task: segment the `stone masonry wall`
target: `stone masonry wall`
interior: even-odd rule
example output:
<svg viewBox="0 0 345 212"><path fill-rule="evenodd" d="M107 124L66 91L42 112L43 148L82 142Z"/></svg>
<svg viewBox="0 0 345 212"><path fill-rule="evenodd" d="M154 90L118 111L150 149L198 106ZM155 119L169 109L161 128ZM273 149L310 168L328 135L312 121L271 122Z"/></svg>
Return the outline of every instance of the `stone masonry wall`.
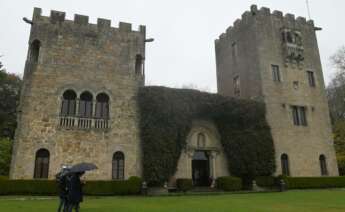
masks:
<svg viewBox="0 0 345 212"><path fill-rule="evenodd" d="M216 40L217 76L219 84L218 93L233 96L233 78L239 71L241 78L241 98L254 98L266 102L267 118L272 130L276 154L277 174L281 174L281 164L280 160L281 154L285 153L289 155L290 175L295 176L321 176L319 155L324 154L326 158L329 175L338 175L337 166L333 144L330 121L323 77L314 23L301 17L296 18L291 14L284 15L279 11L270 12L269 8L262 8L258 10L254 4L249 11L245 12L242 16L242 20L238 20L234 23L234 27L230 28ZM282 38L282 32L284 28L300 31L304 50L304 59L301 63L287 62L285 55ZM294 126L291 105L305 106L308 126ZM279 65L282 82L273 82L271 65ZM314 71L316 83L315 88L309 85L306 71ZM238 55L234 58L230 45L234 42L238 43ZM298 89L293 86L293 81L298 81ZM229 76L225 79L220 79L225 75ZM253 39L248 39L249 35ZM240 53L242 51L247 53Z"/></svg>
<svg viewBox="0 0 345 212"><path fill-rule="evenodd" d="M49 178L53 178L63 164L74 164L80 162L90 162L96 164L99 169L85 175L89 179L111 179L113 154L117 151L122 151L125 156L125 178L132 176L141 176L141 156L138 123L138 116L136 98L138 87L144 84L144 75L135 73L135 61L137 53L145 58L145 27L141 25L139 31L132 31L130 24L120 23L119 28L110 27L110 20L98 19L98 24L89 24L87 16L76 15L74 21L66 20L63 12L52 11L50 17L41 16L41 10L35 7L29 44L38 39L41 43L38 64L33 64L27 59L24 77L24 85L21 100L19 122L15 140L10 174L12 179L32 179L34 172L35 155L38 149L45 148L50 152ZM66 129L59 127L59 115L61 107L61 99L63 92L68 89L73 89L79 95L84 91L92 92L94 100L98 93L104 92L110 96L110 129Z"/></svg>

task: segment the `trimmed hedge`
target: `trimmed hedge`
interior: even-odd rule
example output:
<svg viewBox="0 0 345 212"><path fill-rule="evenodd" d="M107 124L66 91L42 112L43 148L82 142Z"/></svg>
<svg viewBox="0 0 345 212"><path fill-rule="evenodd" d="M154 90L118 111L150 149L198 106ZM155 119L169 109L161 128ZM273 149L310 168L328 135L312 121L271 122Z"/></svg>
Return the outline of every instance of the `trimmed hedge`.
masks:
<svg viewBox="0 0 345 212"><path fill-rule="evenodd" d="M193 187L192 179L188 179L180 178L181 179L177 179L176 182L176 186L178 189L179 190L184 192L188 192L187 191L192 189Z"/></svg>
<svg viewBox="0 0 345 212"><path fill-rule="evenodd" d="M237 177L226 176L224 177L220 177L216 179L216 182L217 188L226 191L234 191L241 190L242 188L242 181L241 179Z"/></svg>
<svg viewBox="0 0 345 212"><path fill-rule="evenodd" d="M272 188L278 186L279 180L277 177L271 176L260 176L255 178L256 184L261 187Z"/></svg>
<svg viewBox="0 0 345 212"><path fill-rule="evenodd" d="M318 188L341 188L345 187L345 177L283 177L284 180L288 189L299 189Z"/></svg>
<svg viewBox="0 0 345 212"><path fill-rule="evenodd" d="M10 178L7 176L1 176L0 174L0 180L8 180Z"/></svg>
<svg viewBox="0 0 345 212"><path fill-rule="evenodd" d="M57 193L57 189L56 182L51 180L0 180L0 195L56 195Z"/></svg>
<svg viewBox="0 0 345 212"><path fill-rule="evenodd" d="M57 188L56 181L52 180L0 180L0 195L57 195ZM141 189L141 179L138 177L131 177L127 180L121 181L87 181L83 189L83 193L86 195L128 195L139 194Z"/></svg>
<svg viewBox="0 0 345 212"><path fill-rule="evenodd" d="M187 89L177 89L154 86L141 87L137 96L140 119L139 123L143 154L143 175L145 180L151 185L163 185L163 183L169 181L169 178L175 174L179 157L186 144L187 137L192 125L192 121L197 119L208 120L212 121L216 126L220 134L222 145L228 161L228 166L229 172L235 176L250 180L254 179L257 176L270 176L275 170L274 150L273 141L270 130L265 117L265 107L264 103L251 100L236 99L219 95Z"/></svg>
<svg viewBox="0 0 345 212"><path fill-rule="evenodd" d="M83 189L84 193L88 195L128 195L139 194L141 190L142 180L138 177L131 177L127 180L123 181L88 181L85 185Z"/></svg>

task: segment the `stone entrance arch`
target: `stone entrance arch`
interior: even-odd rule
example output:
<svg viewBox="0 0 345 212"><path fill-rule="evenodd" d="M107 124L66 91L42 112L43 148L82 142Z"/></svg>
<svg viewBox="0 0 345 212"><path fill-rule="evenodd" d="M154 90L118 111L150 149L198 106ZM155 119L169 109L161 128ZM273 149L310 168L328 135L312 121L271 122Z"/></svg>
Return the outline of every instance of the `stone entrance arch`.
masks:
<svg viewBox="0 0 345 212"><path fill-rule="evenodd" d="M186 147L182 152L178 162L177 170L172 180L171 184L174 184L174 180L179 178L183 178L192 179L195 186L214 186L214 182L217 177L224 176L229 176L227 161L220 140L220 136L216 127L214 123L210 121L200 120L193 121L191 130L187 136ZM209 182L207 185L205 182L200 184L200 180L196 179L195 172L199 165L199 171L203 170L208 172L203 175L209 177ZM205 158L199 158L199 164L192 162L198 158L195 157L207 157ZM204 160L204 162L200 161ZM201 180L204 181L205 179Z"/></svg>

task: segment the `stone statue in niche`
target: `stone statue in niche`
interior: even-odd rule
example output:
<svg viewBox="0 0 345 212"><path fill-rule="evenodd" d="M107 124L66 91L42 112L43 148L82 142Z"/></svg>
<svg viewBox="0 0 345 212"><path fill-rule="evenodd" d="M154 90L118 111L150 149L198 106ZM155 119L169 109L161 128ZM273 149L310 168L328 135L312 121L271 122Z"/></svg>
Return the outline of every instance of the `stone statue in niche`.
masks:
<svg viewBox="0 0 345 212"><path fill-rule="evenodd" d="M286 28L285 27L282 31L282 40L284 51L284 53L286 57L286 63L295 63L300 64L304 59L304 51L301 33L299 31Z"/></svg>

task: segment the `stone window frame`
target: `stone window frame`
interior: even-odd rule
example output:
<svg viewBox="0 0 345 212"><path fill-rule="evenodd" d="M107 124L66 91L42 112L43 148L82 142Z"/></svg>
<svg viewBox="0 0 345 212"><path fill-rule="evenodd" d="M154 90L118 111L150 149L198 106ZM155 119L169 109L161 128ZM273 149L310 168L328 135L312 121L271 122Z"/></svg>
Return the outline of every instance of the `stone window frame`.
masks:
<svg viewBox="0 0 345 212"><path fill-rule="evenodd" d="M103 92L100 93L99 92L95 98L95 110L93 116L96 119L100 119L109 120L110 110L110 96ZM99 101L98 99L101 95L105 95L105 96L107 99L107 101Z"/></svg>
<svg viewBox="0 0 345 212"><path fill-rule="evenodd" d="M311 70L307 70L306 72L307 76L307 80L310 87L316 87L316 77L315 72Z"/></svg>
<svg viewBox="0 0 345 212"><path fill-rule="evenodd" d="M114 101L112 94L113 93L109 90L104 88L98 89L89 88L83 87L78 87L74 85L68 85L58 89L56 93L57 97L57 103L59 106L58 108L57 106L56 114L60 114L57 116L60 116L62 102L63 100L63 93L67 91L68 90L72 90L76 93L77 97L77 101L79 101L79 98L81 94L85 91L87 91L91 93L93 97L95 97L99 94L104 93L109 97L108 107L109 105L109 115L108 120L112 120L111 106ZM95 117L95 114L93 113L92 119L93 118ZM77 104L76 109L77 110L79 109ZM95 113L95 108L93 108L93 110ZM95 107L95 104L93 104L93 107ZM76 116L78 114L76 110Z"/></svg>
<svg viewBox="0 0 345 212"><path fill-rule="evenodd" d="M241 95L241 86L240 79L240 75L238 74L239 75L235 75L233 78L233 93L235 97L240 97Z"/></svg>
<svg viewBox="0 0 345 212"><path fill-rule="evenodd" d="M308 125L308 117L307 119L308 110L306 106L295 105L291 105L290 108L291 108L292 122L294 126L300 126L307 127Z"/></svg>
<svg viewBox="0 0 345 212"><path fill-rule="evenodd" d="M112 173L111 171L112 176L112 180L125 180L125 176L126 176L125 172L126 164L126 157L124 151L120 150L116 150L112 155ZM120 159L116 159L116 154L120 155L121 157ZM122 159L122 165L117 162L121 161Z"/></svg>
<svg viewBox="0 0 345 212"><path fill-rule="evenodd" d="M75 116L78 114L76 113L78 105L77 104L78 100L78 96L76 91L72 89L68 89L64 91L61 96L60 111L59 115L62 116ZM74 94L75 95L74 104L73 114L69 113L71 112L70 109L71 105L70 105L73 100L67 99L64 98L65 93L70 92L71 90ZM67 100L67 110L65 114L64 110L64 104Z"/></svg>
<svg viewBox="0 0 345 212"><path fill-rule="evenodd" d="M29 42L29 51L27 55L28 55L27 60L31 62L32 63L38 64L39 62L42 50L42 41L40 39L36 38Z"/></svg>
<svg viewBox="0 0 345 212"><path fill-rule="evenodd" d="M138 53L137 55L136 53L135 60L135 75L137 75L144 76L145 74L145 59L142 54Z"/></svg>
<svg viewBox="0 0 345 212"><path fill-rule="evenodd" d="M273 79L273 81L278 83L282 82L282 76L280 68L280 66L276 64L271 64L270 68L271 66L272 81Z"/></svg>
<svg viewBox="0 0 345 212"><path fill-rule="evenodd" d="M78 113L77 112L76 116L82 118L87 118L91 119L94 118L95 114L95 96L88 90L84 90L86 91L81 92L77 99L77 103ZM81 96L84 95L85 93L85 95L90 94L91 97L91 101L81 101ZM90 114L88 114L87 108L91 106L90 110ZM81 111L82 107L84 107L83 110L83 114ZM88 104L91 102L91 105Z"/></svg>
<svg viewBox="0 0 345 212"><path fill-rule="evenodd" d="M319 156L319 160L320 166L321 176L327 176L329 175L327 165L327 160L325 155L324 154L320 154Z"/></svg>
<svg viewBox="0 0 345 212"><path fill-rule="evenodd" d="M207 141L206 133L202 132L198 132L197 135L197 148L204 148L208 145L205 144L207 144L206 140ZM202 140L200 139L203 138Z"/></svg>
<svg viewBox="0 0 345 212"><path fill-rule="evenodd" d="M35 153L34 167L33 178L36 179L48 179L49 177L50 160L51 156L49 149L45 148L39 148ZM42 154L44 153L48 153L48 156L41 156L40 158L38 154L41 152ZM47 161L44 159L48 159ZM39 169L41 170L38 170Z"/></svg>

